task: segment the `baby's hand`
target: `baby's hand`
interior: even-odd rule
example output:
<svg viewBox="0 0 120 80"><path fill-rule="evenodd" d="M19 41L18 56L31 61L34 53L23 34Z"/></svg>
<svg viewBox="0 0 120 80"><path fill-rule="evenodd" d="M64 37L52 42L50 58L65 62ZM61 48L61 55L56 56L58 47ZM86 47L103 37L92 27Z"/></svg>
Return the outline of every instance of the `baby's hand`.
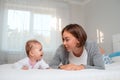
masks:
<svg viewBox="0 0 120 80"><path fill-rule="evenodd" d="M29 69L28 66L23 66L22 69L24 70L28 70Z"/></svg>

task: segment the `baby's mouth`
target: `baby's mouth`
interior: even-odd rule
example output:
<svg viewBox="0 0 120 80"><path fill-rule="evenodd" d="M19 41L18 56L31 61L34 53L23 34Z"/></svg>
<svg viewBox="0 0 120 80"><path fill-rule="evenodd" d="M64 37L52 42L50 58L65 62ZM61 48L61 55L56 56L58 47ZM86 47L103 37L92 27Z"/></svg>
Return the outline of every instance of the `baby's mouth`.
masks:
<svg viewBox="0 0 120 80"><path fill-rule="evenodd" d="M40 61L42 59L37 59L36 62Z"/></svg>

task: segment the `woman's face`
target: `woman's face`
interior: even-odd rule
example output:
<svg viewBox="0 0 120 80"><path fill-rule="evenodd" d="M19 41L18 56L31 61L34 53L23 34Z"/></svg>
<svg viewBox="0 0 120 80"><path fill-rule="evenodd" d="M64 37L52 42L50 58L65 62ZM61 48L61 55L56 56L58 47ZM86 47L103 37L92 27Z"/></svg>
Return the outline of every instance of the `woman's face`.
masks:
<svg viewBox="0 0 120 80"><path fill-rule="evenodd" d="M75 51L73 50L77 47L76 46L79 42L72 34L67 31L64 31L62 36L63 40L63 43L66 49L71 52L71 51Z"/></svg>

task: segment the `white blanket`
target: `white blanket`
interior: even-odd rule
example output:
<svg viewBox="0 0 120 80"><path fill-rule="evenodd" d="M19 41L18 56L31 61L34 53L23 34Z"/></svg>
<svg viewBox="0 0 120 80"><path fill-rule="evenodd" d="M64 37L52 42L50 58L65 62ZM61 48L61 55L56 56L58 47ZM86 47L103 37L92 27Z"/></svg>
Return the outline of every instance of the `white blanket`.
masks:
<svg viewBox="0 0 120 80"><path fill-rule="evenodd" d="M120 80L120 62L115 62L117 63L111 63L113 64L104 65L106 66L106 70L90 69L86 69L78 71L68 71L56 69L50 69L42 70L38 69L24 70L20 70L14 69L10 66L12 66L12 64L8 64L0 65L0 80Z"/></svg>

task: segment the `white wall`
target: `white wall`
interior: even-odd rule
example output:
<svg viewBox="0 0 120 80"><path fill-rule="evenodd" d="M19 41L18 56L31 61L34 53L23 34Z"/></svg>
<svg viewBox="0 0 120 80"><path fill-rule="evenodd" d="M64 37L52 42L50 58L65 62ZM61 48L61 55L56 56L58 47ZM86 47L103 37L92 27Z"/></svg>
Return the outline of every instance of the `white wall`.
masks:
<svg viewBox="0 0 120 80"><path fill-rule="evenodd" d="M105 49L106 53L111 53L113 51L112 44L112 35L119 33L120 33L120 22L119 24L120 20L120 0L91 0L91 2L89 2L89 3L85 5L84 14L85 12L85 20L86 28L88 35L89 39L91 40L95 40L97 39L96 34L96 29L100 29L104 34L104 43L100 44L100 46L101 46Z"/></svg>
<svg viewBox="0 0 120 80"><path fill-rule="evenodd" d="M71 10L69 10L70 12L70 16L69 20L70 18L70 23L76 23L82 25L84 28L84 11L83 13L84 9L84 6L76 4L69 4L69 8Z"/></svg>

